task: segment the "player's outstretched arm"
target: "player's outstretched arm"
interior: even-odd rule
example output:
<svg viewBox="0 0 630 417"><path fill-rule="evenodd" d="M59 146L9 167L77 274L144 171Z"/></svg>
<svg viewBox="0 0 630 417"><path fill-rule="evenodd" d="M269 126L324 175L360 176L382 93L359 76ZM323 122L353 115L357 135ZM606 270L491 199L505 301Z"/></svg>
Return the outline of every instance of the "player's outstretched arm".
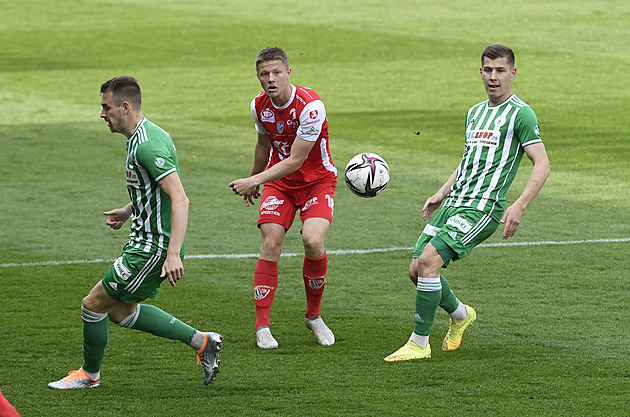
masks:
<svg viewBox="0 0 630 417"><path fill-rule="evenodd" d="M526 154L533 163L533 167L525 189L517 200L505 210L501 223L505 224L503 235L503 239L507 239L513 236L516 232L520 224L522 213L534 199L543 186L550 173L550 166L544 143L540 142L535 144L527 146L524 149Z"/></svg>
<svg viewBox="0 0 630 417"><path fill-rule="evenodd" d="M125 222L127 220L131 217L132 211L132 204L130 203L122 208L112 210L102 213L107 216L106 224L112 228L116 230L120 229Z"/></svg>

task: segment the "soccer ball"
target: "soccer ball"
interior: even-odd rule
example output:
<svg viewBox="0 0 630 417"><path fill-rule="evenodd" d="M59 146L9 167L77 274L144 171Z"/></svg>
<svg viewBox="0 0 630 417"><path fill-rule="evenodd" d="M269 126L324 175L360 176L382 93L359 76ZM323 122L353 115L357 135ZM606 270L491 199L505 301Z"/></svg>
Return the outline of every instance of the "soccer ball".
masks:
<svg viewBox="0 0 630 417"><path fill-rule="evenodd" d="M352 192L359 196L368 198L376 196L386 188L389 182L389 168L385 160L378 155L370 152L365 152L357 155L352 158L347 165L345 171L345 180L347 185Z"/></svg>

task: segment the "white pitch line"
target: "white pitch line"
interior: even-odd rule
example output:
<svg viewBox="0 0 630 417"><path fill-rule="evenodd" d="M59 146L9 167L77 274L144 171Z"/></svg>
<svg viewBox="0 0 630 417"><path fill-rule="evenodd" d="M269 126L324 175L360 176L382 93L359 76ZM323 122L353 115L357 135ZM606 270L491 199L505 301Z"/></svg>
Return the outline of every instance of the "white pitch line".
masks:
<svg viewBox="0 0 630 417"><path fill-rule="evenodd" d="M533 246L564 245L602 243L613 243L630 242L630 238L618 238L614 239L600 239L580 240L558 241L511 242L503 242L482 244L478 247L488 247ZM49 266L79 264L104 263L111 263L116 259L95 259L93 260L78 260L56 261L49 261L26 263L10 263L0 264L0 268L42 266ZM393 247L391 248L380 248L357 250L335 250L327 251L327 254L332 255L369 254L376 253L381 253L408 250L412 250L412 247ZM254 258L258 257L259 253L250 253L248 254L212 254L190 255L185 256L185 259L231 259ZM283 253L281 257L288 257L303 256L303 253Z"/></svg>

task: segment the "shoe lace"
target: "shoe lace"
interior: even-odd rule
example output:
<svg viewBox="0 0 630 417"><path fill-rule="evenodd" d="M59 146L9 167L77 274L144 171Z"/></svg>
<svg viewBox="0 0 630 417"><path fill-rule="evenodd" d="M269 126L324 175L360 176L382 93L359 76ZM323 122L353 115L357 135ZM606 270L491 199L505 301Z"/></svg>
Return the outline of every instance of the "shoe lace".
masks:
<svg viewBox="0 0 630 417"><path fill-rule="evenodd" d="M66 381L73 380L78 378L79 370L73 370L68 373L68 376L64 377L63 380Z"/></svg>

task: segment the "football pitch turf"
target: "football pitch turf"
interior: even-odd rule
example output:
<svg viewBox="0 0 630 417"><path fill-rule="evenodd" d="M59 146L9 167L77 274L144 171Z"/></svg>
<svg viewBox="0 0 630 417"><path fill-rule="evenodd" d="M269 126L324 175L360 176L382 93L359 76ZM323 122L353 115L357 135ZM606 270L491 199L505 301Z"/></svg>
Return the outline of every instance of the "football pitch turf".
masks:
<svg viewBox="0 0 630 417"><path fill-rule="evenodd" d="M318 416L409 415L438 416L583 416L627 414L630 389L629 279L630 123L626 115L630 84L630 5L625 1L434 2L342 1L294 2L136 0L123 2L28 0L2 3L0 11L0 140L3 155L0 171L0 389L23 416L197 416L220 415ZM391 184L373 200L355 197L340 180L337 188L334 220L327 239L329 267L321 311L337 340L333 347L320 347L305 326L301 255L281 257L279 285L271 315L273 332L281 347L274 351L259 351L254 340L253 272L260 243L256 208L246 208L226 184L250 173L255 136L249 101L261 90L254 71L254 54L266 46L282 46L290 56L293 83L315 89L326 103L334 162L341 173L350 157L366 150L384 156L391 169ZM411 247L422 229L421 206L453 172L463 152L465 110L486 97L479 75L480 51L491 43L505 43L515 50L518 73L512 90L535 110L553 170L547 184L524 214L519 232L504 245L499 231L468 258L451 264L444 274L460 299L476 308L479 317L456 352L441 352L440 345L448 326L448 315L439 310L431 338L433 359L389 364L382 359L404 344L413 329L415 289L406 277ZM184 277L174 289L165 284L154 304L198 329L220 332L225 338L220 375L207 388L192 349L180 343L113 326L100 388L57 392L46 385L82 365L80 303L127 242L128 224L120 232L109 229L101 212L127 204L124 174L125 137L111 134L99 116L101 83L121 73L135 76L143 87L143 114L172 134L177 147L183 182L191 202ZM532 166L526 157L508 196L508 204L519 197ZM284 249L289 255L302 253L298 221L288 233Z"/></svg>

